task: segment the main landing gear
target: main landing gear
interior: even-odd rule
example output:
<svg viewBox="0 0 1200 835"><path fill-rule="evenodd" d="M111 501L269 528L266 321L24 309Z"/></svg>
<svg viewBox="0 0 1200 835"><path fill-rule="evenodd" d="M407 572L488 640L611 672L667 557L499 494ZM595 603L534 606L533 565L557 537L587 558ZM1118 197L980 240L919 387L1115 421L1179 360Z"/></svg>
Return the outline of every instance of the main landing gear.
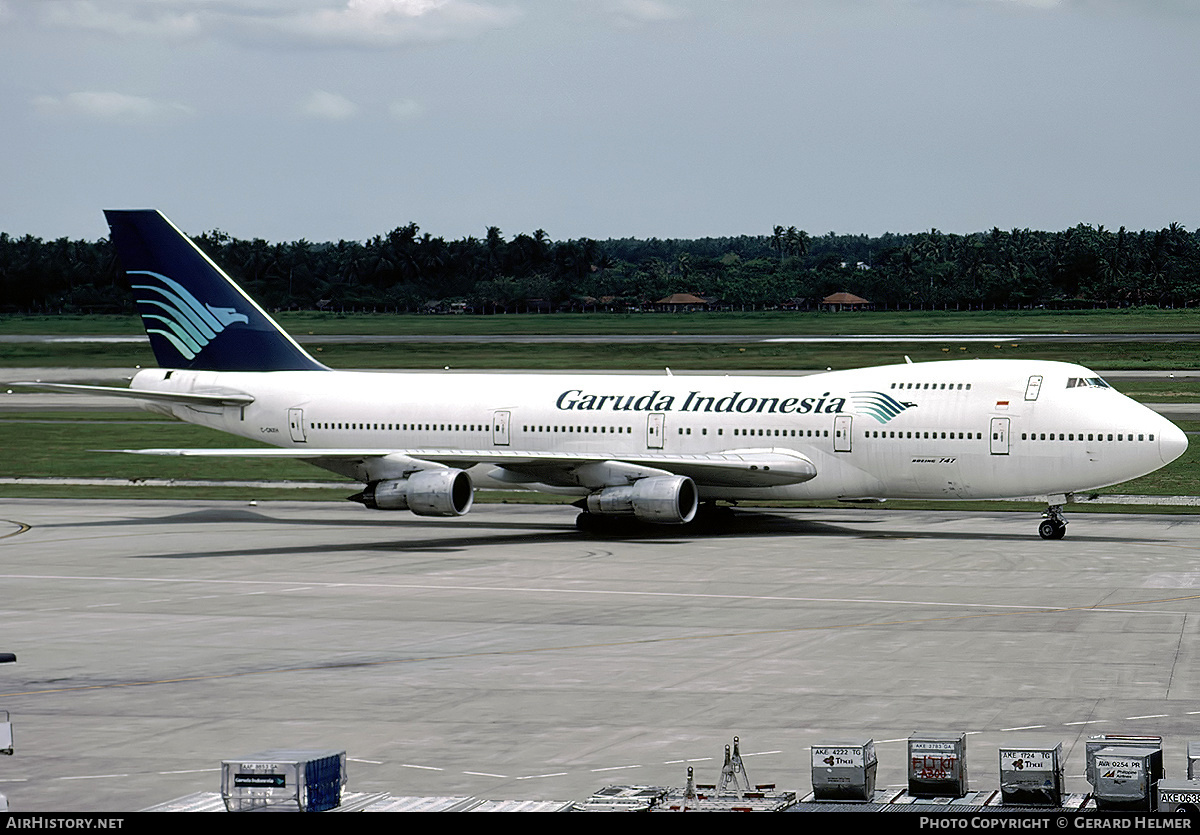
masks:
<svg viewBox="0 0 1200 835"><path fill-rule="evenodd" d="M713 502L705 502L700 504L692 521L679 525L650 523L632 515L604 514L584 511L576 516L575 525L580 533L602 536L645 535L649 531L667 535L671 532L693 534L723 530L735 517L733 509L725 505L718 505Z"/></svg>
<svg viewBox="0 0 1200 835"><path fill-rule="evenodd" d="M1050 504L1038 529L1040 537L1045 540L1059 540L1064 539L1067 522L1063 516L1063 504Z"/></svg>

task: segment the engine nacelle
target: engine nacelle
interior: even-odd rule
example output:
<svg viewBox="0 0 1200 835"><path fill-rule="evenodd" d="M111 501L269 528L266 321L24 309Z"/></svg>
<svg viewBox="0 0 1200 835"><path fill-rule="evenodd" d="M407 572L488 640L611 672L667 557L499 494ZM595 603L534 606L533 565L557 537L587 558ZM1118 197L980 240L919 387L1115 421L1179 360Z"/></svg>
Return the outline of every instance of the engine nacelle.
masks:
<svg viewBox="0 0 1200 835"><path fill-rule="evenodd" d="M360 493L349 498L372 509L385 510L411 510L415 515L447 517L463 515L469 511L473 503L473 486L467 471L447 468L423 470L416 472L404 479L394 479L372 482Z"/></svg>
<svg viewBox="0 0 1200 835"><path fill-rule="evenodd" d="M632 515L644 521L665 524L685 524L693 519L698 509L698 492L693 480L685 476L662 476L639 479L630 485L606 488L585 498L588 512L605 515Z"/></svg>

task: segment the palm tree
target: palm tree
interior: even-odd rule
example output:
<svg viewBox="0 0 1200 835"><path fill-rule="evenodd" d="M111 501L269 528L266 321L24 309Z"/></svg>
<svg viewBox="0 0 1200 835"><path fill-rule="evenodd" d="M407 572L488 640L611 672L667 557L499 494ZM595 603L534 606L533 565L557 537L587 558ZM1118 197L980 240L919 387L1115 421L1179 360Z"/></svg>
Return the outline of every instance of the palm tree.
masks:
<svg viewBox="0 0 1200 835"><path fill-rule="evenodd" d="M780 261L784 259L785 239L785 231L784 227L780 225L776 225L773 230L770 246L778 255Z"/></svg>

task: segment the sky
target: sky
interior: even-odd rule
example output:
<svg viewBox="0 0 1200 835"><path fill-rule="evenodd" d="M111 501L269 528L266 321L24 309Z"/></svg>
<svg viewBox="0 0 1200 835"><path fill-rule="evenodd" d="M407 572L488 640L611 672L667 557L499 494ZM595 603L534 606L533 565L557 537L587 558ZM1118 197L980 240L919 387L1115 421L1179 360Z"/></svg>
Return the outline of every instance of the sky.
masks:
<svg viewBox="0 0 1200 835"><path fill-rule="evenodd" d="M551 238L681 238L769 233L778 224L821 234L1068 228L1080 223L1133 230L1200 226L1200 0L0 0L0 232L91 239L106 236L102 208L158 208L190 234L218 228L238 237L285 241L363 240L411 222L446 239L545 230Z"/></svg>

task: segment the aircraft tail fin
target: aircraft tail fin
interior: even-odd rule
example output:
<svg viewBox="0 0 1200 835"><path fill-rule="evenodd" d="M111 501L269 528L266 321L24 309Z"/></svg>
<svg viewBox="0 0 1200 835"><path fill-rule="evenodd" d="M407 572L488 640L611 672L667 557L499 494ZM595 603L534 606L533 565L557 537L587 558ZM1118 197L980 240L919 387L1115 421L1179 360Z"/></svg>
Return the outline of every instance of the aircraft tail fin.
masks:
<svg viewBox="0 0 1200 835"><path fill-rule="evenodd" d="M220 371L328 370L315 360L193 242L157 210L105 210L105 214L118 257L128 277L159 367Z"/></svg>

